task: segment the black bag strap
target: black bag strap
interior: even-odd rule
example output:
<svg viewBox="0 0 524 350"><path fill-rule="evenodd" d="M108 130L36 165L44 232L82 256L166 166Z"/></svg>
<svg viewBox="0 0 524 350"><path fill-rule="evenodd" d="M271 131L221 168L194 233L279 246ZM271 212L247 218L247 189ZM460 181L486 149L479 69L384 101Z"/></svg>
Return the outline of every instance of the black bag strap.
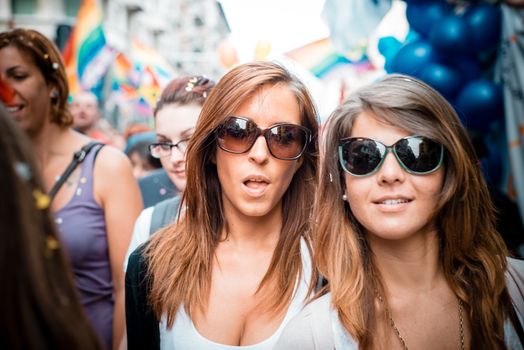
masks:
<svg viewBox="0 0 524 350"><path fill-rule="evenodd" d="M82 163L85 158L92 148L102 143L97 141L92 141L85 145L78 151L74 153L73 158L60 177L55 183L48 195L51 200L51 202L59 190L69 177L79 164Z"/></svg>

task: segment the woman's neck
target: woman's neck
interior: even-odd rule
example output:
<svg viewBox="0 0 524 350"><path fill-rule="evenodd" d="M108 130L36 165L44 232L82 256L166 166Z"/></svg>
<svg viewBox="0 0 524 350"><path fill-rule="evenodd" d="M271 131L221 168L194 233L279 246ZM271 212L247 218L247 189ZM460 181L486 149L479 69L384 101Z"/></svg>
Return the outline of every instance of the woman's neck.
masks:
<svg viewBox="0 0 524 350"><path fill-rule="evenodd" d="M55 153L59 153L60 146L62 143L63 138L67 136L69 129L64 129L57 125L52 123L50 123L45 125L41 132L35 136L31 137L31 143L33 144L37 159L40 166L47 164L49 160Z"/></svg>
<svg viewBox="0 0 524 350"><path fill-rule="evenodd" d="M260 217L242 215L238 215L238 211L225 210L226 224L222 232L223 242L239 248L248 249L256 249L265 248L274 249L278 241L282 225L281 205L278 205L267 214Z"/></svg>
<svg viewBox="0 0 524 350"><path fill-rule="evenodd" d="M428 292L440 285L444 280L444 275L440 266L439 259L439 247L438 234L435 230L422 235L418 235L407 240L397 241L378 239L375 237L369 237L368 241L373 253L373 259L380 274L387 293L395 295L404 294L407 290L411 293L423 293Z"/></svg>

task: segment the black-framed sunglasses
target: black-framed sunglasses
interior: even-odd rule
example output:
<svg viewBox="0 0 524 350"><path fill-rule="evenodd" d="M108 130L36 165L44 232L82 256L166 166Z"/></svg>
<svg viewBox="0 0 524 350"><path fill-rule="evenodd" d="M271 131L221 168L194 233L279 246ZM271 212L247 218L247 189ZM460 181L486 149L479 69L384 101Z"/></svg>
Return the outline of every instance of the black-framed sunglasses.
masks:
<svg viewBox="0 0 524 350"><path fill-rule="evenodd" d="M170 142L163 142L151 144L149 146L149 151L152 157L160 159L161 158L171 156L173 148L177 148L180 152L180 153L184 155L187 149L190 138L185 138L174 144Z"/></svg>
<svg viewBox="0 0 524 350"><path fill-rule="evenodd" d="M429 174L437 170L442 165L444 154L444 147L439 143L423 136L408 136L397 141L394 145L388 146L378 141L369 138L353 137L341 139L338 149L340 163L344 171L355 176L364 176L371 175L379 169L388 153L391 149L401 167L409 173L419 175Z"/></svg>
<svg viewBox="0 0 524 350"><path fill-rule="evenodd" d="M276 124L266 129L261 129L252 121L246 118L233 116L227 118L215 131L218 146L224 151L237 154L248 152L252 147L259 136L263 135L267 143L270 154L277 159L286 160L293 160L297 159L302 155L311 139L311 134L310 130L302 126L294 124L282 123Z"/></svg>

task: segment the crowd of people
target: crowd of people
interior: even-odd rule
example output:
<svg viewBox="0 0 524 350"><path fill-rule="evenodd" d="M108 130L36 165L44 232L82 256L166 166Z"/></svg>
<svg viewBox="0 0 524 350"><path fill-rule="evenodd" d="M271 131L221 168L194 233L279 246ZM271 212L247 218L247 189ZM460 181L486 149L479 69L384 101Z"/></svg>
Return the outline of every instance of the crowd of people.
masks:
<svg viewBox="0 0 524 350"><path fill-rule="evenodd" d="M388 75L349 94L320 130L316 106L305 84L278 62L260 61L237 65L216 82L198 74L174 79L165 88L154 111L154 129L138 128L125 139L109 137L94 94L82 91L70 100L65 70L58 49L44 36L35 30L17 29L0 34L0 191L4 200L0 208L0 268L7 281L0 293L2 302L0 347L12 349L180 349L522 349L524 344L524 262L513 258L497 228L497 212L482 174L473 144L451 105L429 85L406 75Z"/></svg>

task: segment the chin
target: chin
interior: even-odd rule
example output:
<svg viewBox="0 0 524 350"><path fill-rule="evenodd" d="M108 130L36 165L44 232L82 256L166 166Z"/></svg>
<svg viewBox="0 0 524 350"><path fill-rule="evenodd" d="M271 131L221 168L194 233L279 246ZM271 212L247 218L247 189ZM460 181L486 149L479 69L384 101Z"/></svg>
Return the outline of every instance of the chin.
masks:
<svg viewBox="0 0 524 350"><path fill-rule="evenodd" d="M172 176L171 180L176 188L181 192L185 189L187 183L186 179L174 178Z"/></svg>

